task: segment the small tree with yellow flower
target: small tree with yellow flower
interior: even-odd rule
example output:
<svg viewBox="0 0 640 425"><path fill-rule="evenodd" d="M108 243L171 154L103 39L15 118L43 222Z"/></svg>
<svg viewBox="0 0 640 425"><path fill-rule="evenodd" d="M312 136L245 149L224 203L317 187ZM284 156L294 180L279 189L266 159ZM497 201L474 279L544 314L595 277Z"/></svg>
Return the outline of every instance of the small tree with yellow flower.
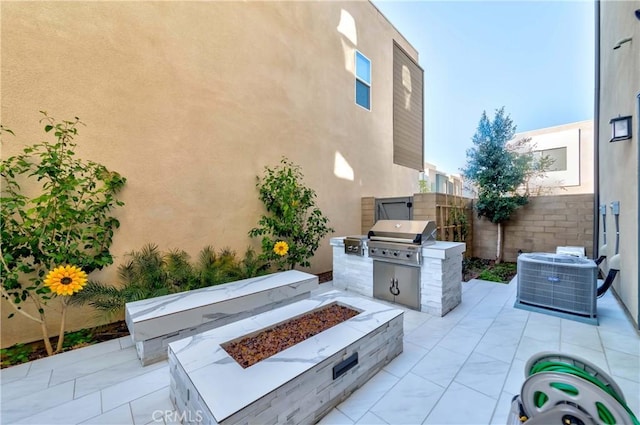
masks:
<svg viewBox="0 0 640 425"><path fill-rule="evenodd" d="M303 181L304 177L299 166L291 162L287 158L283 158L278 166L273 168L265 167L264 178L257 177L257 185L260 199L266 208L267 214L261 216L258 222L258 226L250 230L249 235L253 237L261 237L262 252L261 257L279 270L292 269L297 265L304 267L310 267L310 259L318 248L322 238L334 230L327 225L329 221L322 213L316 204L316 194L314 190L305 186Z"/></svg>
<svg viewBox="0 0 640 425"><path fill-rule="evenodd" d="M52 296L62 297L61 325L56 351L62 350L66 312L70 298L87 284L87 274L112 263L113 259L109 251L115 229L119 227L119 222L112 214L112 210L124 204L115 197L125 184L125 178L97 163L76 159L73 140L81 123L79 119L59 122L42 111L45 132L54 134L56 141L38 143L24 148L22 154L10 157L0 163L0 175L2 179L2 190L0 214L0 234L2 241L0 256L2 270L0 274L1 294L15 310L9 317L17 313L32 320L40 325L47 354L54 352L49 339L44 306ZM31 302L35 308L35 313L27 311L22 304L27 301ZM0 125L0 136L14 133Z"/></svg>

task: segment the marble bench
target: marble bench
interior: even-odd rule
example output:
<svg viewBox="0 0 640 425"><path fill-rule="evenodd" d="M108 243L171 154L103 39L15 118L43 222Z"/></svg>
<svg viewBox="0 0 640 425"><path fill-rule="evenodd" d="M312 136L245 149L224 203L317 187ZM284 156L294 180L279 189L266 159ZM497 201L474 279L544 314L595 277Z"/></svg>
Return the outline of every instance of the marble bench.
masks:
<svg viewBox="0 0 640 425"><path fill-rule="evenodd" d="M136 346L138 356L144 366L167 358L168 343L234 322L309 297L311 292L318 287L318 276L294 270L291 270L205 288L132 302L126 304L125 319L131 336Z"/></svg>

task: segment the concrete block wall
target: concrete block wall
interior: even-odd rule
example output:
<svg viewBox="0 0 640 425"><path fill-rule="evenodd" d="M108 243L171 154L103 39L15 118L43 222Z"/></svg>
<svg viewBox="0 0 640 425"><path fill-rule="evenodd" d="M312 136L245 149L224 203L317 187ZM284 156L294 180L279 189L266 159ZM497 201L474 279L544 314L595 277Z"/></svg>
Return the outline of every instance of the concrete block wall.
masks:
<svg viewBox="0 0 640 425"><path fill-rule="evenodd" d="M579 194L577 195L560 195L533 197L529 199L529 203L515 212L511 220L504 225L504 246L503 257L505 261L516 261L519 249L525 252L555 252L558 246L584 246L588 257L593 257L593 237L594 215L593 206L594 194ZM473 251L475 256L488 259L494 259L496 255L497 226L485 219L475 216L473 228Z"/></svg>

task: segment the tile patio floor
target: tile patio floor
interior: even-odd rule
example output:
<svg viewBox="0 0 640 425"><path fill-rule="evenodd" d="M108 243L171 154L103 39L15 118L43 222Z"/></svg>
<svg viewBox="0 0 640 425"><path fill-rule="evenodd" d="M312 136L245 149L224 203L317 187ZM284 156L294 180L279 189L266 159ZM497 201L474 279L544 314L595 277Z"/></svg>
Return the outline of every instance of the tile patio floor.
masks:
<svg viewBox="0 0 640 425"><path fill-rule="evenodd" d="M553 350L576 354L593 362L610 374L622 389L629 405L636 415L640 412L640 339L612 294L608 293L598 301L599 327L546 315L514 309L516 283L505 285L475 280L463 284L463 303L443 318L407 310L404 319L404 352L323 419L322 424L505 424L511 399L518 392L524 379L523 370L526 360L535 352ZM167 361L142 368L129 338L125 337L2 370L1 375L1 423L58 424L173 424L171 415L162 413L172 409L168 388L169 378ZM321 285L320 291L332 289L331 283Z"/></svg>

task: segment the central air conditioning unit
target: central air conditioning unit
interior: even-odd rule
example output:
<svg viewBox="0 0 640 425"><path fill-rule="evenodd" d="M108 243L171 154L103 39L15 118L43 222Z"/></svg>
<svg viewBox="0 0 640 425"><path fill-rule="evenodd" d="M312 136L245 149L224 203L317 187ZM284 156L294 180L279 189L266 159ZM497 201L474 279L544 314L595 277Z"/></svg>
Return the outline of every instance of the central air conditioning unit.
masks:
<svg viewBox="0 0 640 425"><path fill-rule="evenodd" d="M514 307L558 316L594 324L598 324L597 317L597 266L593 260L568 255L545 253L520 254L517 261L517 297Z"/></svg>

